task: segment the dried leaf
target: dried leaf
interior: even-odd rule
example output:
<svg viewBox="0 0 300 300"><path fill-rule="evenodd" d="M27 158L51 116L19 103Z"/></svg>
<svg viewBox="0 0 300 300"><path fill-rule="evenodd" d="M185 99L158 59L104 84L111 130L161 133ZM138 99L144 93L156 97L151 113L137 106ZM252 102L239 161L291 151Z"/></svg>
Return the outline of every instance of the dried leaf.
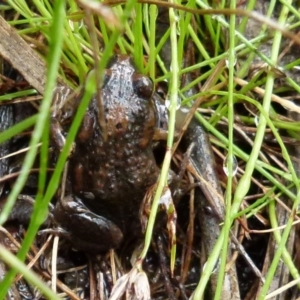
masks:
<svg viewBox="0 0 300 300"><path fill-rule="evenodd" d="M124 275L118 279L113 289L109 300L116 300L120 299L126 293L126 299L131 300L151 300L150 293L150 288L147 276L145 272L135 267L128 273Z"/></svg>

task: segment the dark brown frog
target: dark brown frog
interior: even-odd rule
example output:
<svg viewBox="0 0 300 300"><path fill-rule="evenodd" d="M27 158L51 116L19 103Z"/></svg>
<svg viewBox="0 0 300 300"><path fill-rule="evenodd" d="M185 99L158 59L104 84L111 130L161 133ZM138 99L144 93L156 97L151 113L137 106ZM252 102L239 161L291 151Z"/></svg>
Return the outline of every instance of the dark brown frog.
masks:
<svg viewBox="0 0 300 300"><path fill-rule="evenodd" d="M119 246L124 238L129 239L141 231L141 227L138 217L140 206L147 190L156 182L158 175L158 169L152 151L152 144L158 122L157 110L153 98L153 84L149 78L136 71L131 58L124 55L117 55L110 60L105 71L100 95L103 102L105 123L107 138L103 138L103 132L99 120L99 108L98 101L96 96L91 100L75 142L75 149L69 158L69 178L71 185L71 196L66 197L57 204L54 215L59 224L70 233L70 239L75 247L90 252L102 252ZM54 137L62 133L51 132Z"/></svg>

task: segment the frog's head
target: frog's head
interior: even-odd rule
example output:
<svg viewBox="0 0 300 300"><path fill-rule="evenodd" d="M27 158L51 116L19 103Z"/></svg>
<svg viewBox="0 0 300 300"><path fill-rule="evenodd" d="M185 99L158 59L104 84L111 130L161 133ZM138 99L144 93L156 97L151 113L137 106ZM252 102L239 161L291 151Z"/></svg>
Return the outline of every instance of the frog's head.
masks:
<svg viewBox="0 0 300 300"><path fill-rule="evenodd" d="M131 57L123 55L115 55L109 62L105 71L101 95L104 107L104 114L108 137L112 136L117 138L119 137L130 136L134 133L140 137L140 146L143 147L149 144L153 137L154 131L157 121L157 115L154 102L152 98L153 92L153 84L151 79L137 71L134 65Z"/></svg>

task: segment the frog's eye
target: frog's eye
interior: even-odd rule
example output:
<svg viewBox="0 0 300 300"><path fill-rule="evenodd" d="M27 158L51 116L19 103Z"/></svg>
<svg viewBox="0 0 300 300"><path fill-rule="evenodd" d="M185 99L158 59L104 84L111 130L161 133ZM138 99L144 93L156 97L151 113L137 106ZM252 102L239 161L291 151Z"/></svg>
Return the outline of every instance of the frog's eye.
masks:
<svg viewBox="0 0 300 300"><path fill-rule="evenodd" d="M151 79L143 75L139 74L133 74L132 79L133 83L133 87L137 95L142 98L147 100L150 99L153 93L153 83Z"/></svg>

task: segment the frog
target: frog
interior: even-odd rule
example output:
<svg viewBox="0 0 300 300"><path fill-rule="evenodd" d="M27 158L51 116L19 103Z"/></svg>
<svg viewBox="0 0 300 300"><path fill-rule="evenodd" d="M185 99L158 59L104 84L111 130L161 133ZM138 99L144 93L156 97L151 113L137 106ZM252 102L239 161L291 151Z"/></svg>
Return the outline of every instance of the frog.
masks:
<svg viewBox="0 0 300 300"><path fill-rule="evenodd" d="M153 144L156 136L161 136L160 120L153 90L153 83L150 78L139 72L130 56L119 54L113 56L109 61L104 72L100 94L104 116L104 124L99 121L100 107L97 95L92 98L86 111L80 128L75 139L74 147L68 161L68 178L71 191L67 196L59 199L53 212L54 219L68 236L75 249L100 253L120 247L124 240L130 241L141 234L141 224L139 218L139 212L145 194L156 182L159 175L159 170L153 152ZM81 100L76 97L71 110L67 104L66 112L56 112L51 116L57 125L57 116L66 115L71 118ZM51 135L56 143L62 145L62 132L58 130L59 126L51 126Z"/></svg>

